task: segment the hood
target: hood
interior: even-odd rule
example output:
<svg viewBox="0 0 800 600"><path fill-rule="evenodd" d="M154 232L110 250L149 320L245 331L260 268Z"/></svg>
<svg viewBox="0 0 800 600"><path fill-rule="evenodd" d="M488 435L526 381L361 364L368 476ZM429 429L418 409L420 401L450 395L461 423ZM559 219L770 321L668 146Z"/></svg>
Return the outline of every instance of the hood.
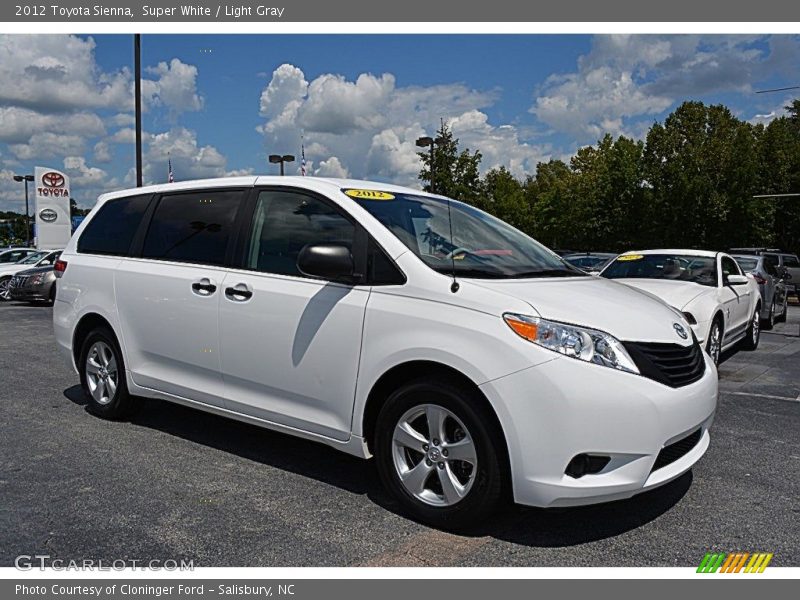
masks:
<svg viewBox="0 0 800 600"><path fill-rule="evenodd" d="M629 278L623 278L613 280L625 284L646 292L655 296L679 310L683 310L688 304L699 296L714 289L708 286L704 286L693 282L657 279Z"/></svg>
<svg viewBox="0 0 800 600"><path fill-rule="evenodd" d="M17 275L21 275L28 276L40 273L46 273L54 270L54 268L51 264L50 266L35 267L23 270L16 273Z"/></svg>
<svg viewBox="0 0 800 600"><path fill-rule="evenodd" d="M689 324L669 306L645 293L636 289L611 280L595 277L577 277L573 278L543 279L481 280L477 285L509 295L530 304L542 318L598 329L625 341L659 342L686 345L691 344L691 337L685 341L677 335L673 324L680 323L689 331Z"/></svg>
<svg viewBox="0 0 800 600"><path fill-rule="evenodd" d="M14 274L18 272L27 268L32 268L32 266L25 265L21 265L17 263L12 263L5 265L0 265L0 275L7 274Z"/></svg>

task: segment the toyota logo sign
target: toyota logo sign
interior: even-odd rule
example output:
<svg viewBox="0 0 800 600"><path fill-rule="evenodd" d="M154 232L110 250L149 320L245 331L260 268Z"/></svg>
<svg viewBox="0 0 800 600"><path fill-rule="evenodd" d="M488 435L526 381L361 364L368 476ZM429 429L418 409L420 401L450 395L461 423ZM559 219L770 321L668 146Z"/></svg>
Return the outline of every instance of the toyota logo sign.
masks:
<svg viewBox="0 0 800 600"><path fill-rule="evenodd" d="M47 223L52 223L56 221L58 217L58 213L54 210L49 208L45 208L39 212L39 216L41 220Z"/></svg>
<svg viewBox="0 0 800 600"><path fill-rule="evenodd" d="M688 334L685 328L679 323L673 323L673 327L676 332L678 336L685 340L688 339Z"/></svg>
<svg viewBox="0 0 800 600"><path fill-rule="evenodd" d="M65 178L61 173L55 172L47 172L42 175L42 184L47 187L54 188L63 187L65 183Z"/></svg>

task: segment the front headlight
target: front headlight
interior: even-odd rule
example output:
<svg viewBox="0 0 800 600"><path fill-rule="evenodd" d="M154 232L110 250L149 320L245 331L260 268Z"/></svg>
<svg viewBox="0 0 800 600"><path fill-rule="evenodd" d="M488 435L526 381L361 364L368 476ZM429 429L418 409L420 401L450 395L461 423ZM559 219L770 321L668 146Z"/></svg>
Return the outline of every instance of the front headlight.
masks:
<svg viewBox="0 0 800 600"><path fill-rule="evenodd" d="M536 317L510 313L504 313L503 318L513 331L525 339L555 352L581 360L627 372L638 374L638 369L620 341L608 334L600 331L552 321Z"/></svg>
<svg viewBox="0 0 800 600"><path fill-rule="evenodd" d="M36 274L32 276L31 276L28 282L27 283L31 285L37 285L41 283L43 279L43 274Z"/></svg>

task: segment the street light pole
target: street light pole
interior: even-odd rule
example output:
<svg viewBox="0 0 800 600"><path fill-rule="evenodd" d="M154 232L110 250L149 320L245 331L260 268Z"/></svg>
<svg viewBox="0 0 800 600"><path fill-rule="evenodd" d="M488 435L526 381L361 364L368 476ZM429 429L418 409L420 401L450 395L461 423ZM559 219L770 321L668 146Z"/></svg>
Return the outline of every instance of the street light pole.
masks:
<svg viewBox="0 0 800 600"><path fill-rule="evenodd" d="M142 117L141 94L141 38L140 34L134 34L134 68L135 84L134 88L135 100L135 142L136 164L136 187L142 187L143 183L142 160Z"/></svg>
<svg viewBox="0 0 800 600"><path fill-rule="evenodd" d="M28 182L34 181L34 175L14 175L13 179L18 182L24 182L25 194L25 216L26 238L26 246L30 247L30 228L29 207L29 203Z"/></svg>
<svg viewBox="0 0 800 600"><path fill-rule="evenodd" d="M421 148L430 147L429 172L430 193L435 193L435 169L434 164L435 152L434 148L435 144L435 140L429 136L424 136L416 139L416 145Z"/></svg>
<svg viewBox="0 0 800 600"><path fill-rule="evenodd" d="M288 154L284 155L273 154L268 157L269 162L273 164L280 164L280 175L284 177L284 163L289 162L294 162L296 156Z"/></svg>

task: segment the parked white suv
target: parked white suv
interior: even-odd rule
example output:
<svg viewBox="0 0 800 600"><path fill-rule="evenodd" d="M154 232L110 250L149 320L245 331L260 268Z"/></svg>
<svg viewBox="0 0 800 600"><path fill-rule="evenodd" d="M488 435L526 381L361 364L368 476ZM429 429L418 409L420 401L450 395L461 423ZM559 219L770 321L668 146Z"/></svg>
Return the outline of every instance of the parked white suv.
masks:
<svg viewBox="0 0 800 600"><path fill-rule="evenodd" d="M61 275L53 316L57 342L79 374L93 412L108 419L128 416L140 397L158 398L187 405L320 442L363 458L374 456L384 484L413 515L439 526L460 527L489 513L507 489L518 503L545 507L579 505L629 497L672 480L688 470L706 451L717 401L717 372L680 313L634 288L584 274L524 234L469 205L387 184L299 177L244 177L154 186L104 195L70 242L55 269Z"/></svg>

